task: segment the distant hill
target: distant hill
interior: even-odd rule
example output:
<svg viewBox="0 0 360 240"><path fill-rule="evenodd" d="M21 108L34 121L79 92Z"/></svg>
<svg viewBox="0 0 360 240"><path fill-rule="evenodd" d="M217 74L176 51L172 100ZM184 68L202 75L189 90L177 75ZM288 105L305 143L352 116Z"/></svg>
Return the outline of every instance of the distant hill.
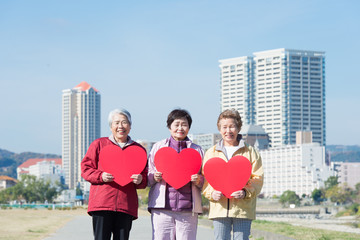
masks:
<svg viewBox="0 0 360 240"><path fill-rule="evenodd" d="M345 152L343 153L332 153L330 156L330 161L333 162L360 162L360 152Z"/></svg>
<svg viewBox="0 0 360 240"><path fill-rule="evenodd" d="M327 145L326 148L326 150L332 153L345 152L360 152L360 145Z"/></svg>
<svg viewBox="0 0 360 240"><path fill-rule="evenodd" d="M2 149L0 149L0 175L4 175L15 178L17 177L16 170L17 167L27 160L33 158L61 158L61 156L60 155L52 154L47 154L28 152L19 153L19 154L15 153Z"/></svg>
<svg viewBox="0 0 360 240"><path fill-rule="evenodd" d="M330 156L330 161L333 162L360 162L360 146L358 145L326 145L326 150Z"/></svg>

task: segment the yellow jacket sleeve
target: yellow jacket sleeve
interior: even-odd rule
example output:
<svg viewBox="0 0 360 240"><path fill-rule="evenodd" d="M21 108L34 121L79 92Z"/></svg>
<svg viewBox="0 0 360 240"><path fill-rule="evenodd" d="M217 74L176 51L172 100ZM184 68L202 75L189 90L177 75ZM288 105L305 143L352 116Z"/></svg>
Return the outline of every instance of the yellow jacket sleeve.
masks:
<svg viewBox="0 0 360 240"><path fill-rule="evenodd" d="M255 197L259 195L263 185L264 172L263 171L262 164L262 160L260 155L254 148L250 147L249 146L250 154L250 160L252 164L252 171L251 176L248 182L244 188L246 192L246 197L244 198L251 198Z"/></svg>

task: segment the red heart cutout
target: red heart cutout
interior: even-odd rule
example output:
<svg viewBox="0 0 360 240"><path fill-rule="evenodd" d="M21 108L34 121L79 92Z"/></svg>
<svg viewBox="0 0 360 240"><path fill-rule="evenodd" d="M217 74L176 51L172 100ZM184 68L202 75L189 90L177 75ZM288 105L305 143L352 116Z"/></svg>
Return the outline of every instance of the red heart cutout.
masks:
<svg viewBox="0 0 360 240"><path fill-rule="evenodd" d="M204 166L204 175L206 179L209 183L215 190L220 191L228 198L232 198L230 195L234 192L242 189L247 183L251 175L251 171L252 167L250 161L246 157L240 156L236 156L231 158L228 162L218 157L212 158L207 161Z"/></svg>
<svg viewBox="0 0 360 240"><path fill-rule="evenodd" d="M134 174L140 174L144 169L147 163L147 155L145 150L139 146L133 145L126 147L124 150L117 146L113 145L108 145L101 150L99 156L99 163L100 169L104 171L112 174L116 183L122 186L124 186L133 181L130 177Z"/></svg>
<svg viewBox="0 0 360 240"><path fill-rule="evenodd" d="M187 148L178 153L174 149L170 147L166 147L159 149L155 155L154 161L157 171L162 172L162 178L175 189L179 189L188 183L191 179L191 175L196 174L200 171L202 160L201 155L196 150L191 148Z"/></svg>

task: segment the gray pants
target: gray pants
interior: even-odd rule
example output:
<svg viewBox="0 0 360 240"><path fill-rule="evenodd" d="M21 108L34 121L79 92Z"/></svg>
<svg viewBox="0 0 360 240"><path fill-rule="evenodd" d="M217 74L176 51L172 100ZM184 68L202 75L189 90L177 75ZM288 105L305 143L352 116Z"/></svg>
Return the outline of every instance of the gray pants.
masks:
<svg viewBox="0 0 360 240"><path fill-rule="evenodd" d="M235 218L214 218L213 221L215 239L218 240L230 240L231 238L231 232L233 229L233 240L248 240L249 238L252 220L247 219Z"/></svg>

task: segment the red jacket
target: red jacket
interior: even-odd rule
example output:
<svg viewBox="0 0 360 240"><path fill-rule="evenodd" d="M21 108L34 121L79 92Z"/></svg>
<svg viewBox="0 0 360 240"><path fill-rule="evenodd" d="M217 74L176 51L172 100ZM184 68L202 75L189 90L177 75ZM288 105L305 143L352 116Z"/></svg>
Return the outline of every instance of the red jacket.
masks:
<svg viewBox="0 0 360 240"><path fill-rule="evenodd" d="M111 144L116 145L108 137L104 137L95 140L90 146L86 154L81 163L82 177L87 181L91 183L88 208L88 212L91 216L91 211L113 211L126 213L133 216L136 220L138 211L138 198L136 189L144 189L147 185L147 166L141 173L143 180L138 186L132 182L124 186L121 186L114 182L104 183L101 176L103 172L100 166L98 168L99 154L102 148ZM124 147L124 150L127 146L134 145L139 146L145 150L140 144L130 140L130 144Z"/></svg>

